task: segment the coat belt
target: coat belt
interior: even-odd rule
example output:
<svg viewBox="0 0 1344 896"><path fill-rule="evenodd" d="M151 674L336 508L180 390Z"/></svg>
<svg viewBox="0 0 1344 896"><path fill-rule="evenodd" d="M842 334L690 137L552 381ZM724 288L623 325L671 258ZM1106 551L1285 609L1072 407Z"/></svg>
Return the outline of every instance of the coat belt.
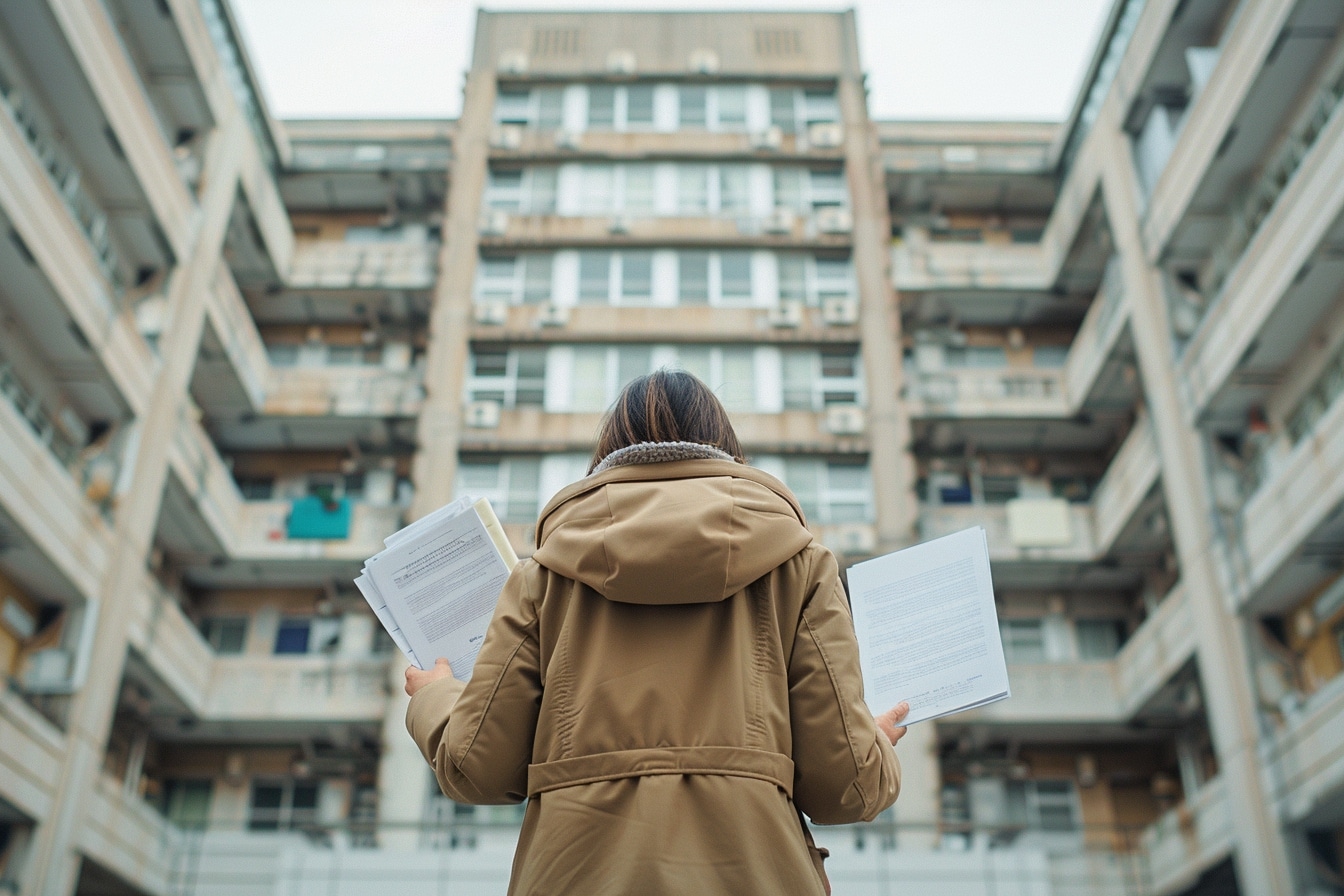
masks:
<svg viewBox="0 0 1344 896"><path fill-rule="evenodd" d="M528 766L528 796L573 786L608 780L655 775L717 775L754 778L774 783L791 797L795 765L790 758L778 753L739 747L713 746L690 746L684 747L648 748L607 752L533 764Z"/></svg>

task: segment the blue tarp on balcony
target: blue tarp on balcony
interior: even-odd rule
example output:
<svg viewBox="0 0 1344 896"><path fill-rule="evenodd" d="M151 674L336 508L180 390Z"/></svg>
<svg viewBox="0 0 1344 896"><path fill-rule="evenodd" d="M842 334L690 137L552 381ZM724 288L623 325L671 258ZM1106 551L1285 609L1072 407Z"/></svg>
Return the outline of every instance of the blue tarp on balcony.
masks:
<svg viewBox="0 0 1344 896"><path fill-rule="evenodd" d="M352 503L347 499L340 499L328 502L317 496L310 496L293 501L287 527L287 537L291 539L346 539L349 535L352 513Z"/></svg>

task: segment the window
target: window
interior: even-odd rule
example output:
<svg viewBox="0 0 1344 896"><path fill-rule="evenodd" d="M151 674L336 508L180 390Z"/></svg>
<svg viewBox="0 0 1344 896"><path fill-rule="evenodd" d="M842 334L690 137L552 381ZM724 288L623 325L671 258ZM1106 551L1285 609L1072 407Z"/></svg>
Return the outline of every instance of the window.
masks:
<svg viewBox="0 0 1344 896"><path fill-rule="evenodd" d="M684 129L699 128L704 128L708 125L707 106L707 91L705 87L687 86L682 86L679 91L679 126Z"/></svg>
<svg viewBox="0 0 1344 896"><path fill-rule="evenodd" d="M525 90L499 90L496 99L495 118L497 123L524 125L529 124L531 120L531 91Z"/></svg>
<svg viewBox="0 0 1344 896"><path fill-rule="evenodd" d="M833 298L850 298L855 294L852 265L848 258L825 258L819 257L814 260L816 286L815 291L818 302Z"/></svg>
<svg viewBox="0 0 1344 896"><path fill-rule="evenodd" d="M472 358L472 376L468 389L471 400L492 400L510 408L521 406L540 406L544 399L546 352L544 348L530 348L509 350L502 349L482 349L474 352Z"/></svg>
<svg viewBox="0 0 1344 896"><path fill-rule="evenodd" d="M802 93L804 114L804 119L807 124L839 122L839 113L836 95L832 90L807 90Z"/></svg>
<svg viewBox="0 0 1344 896"><path fill-rule="evenodd" d="M621 210L627 214L641 216L653 215L655 208L655 168L651 165L630 165L623 168L623 192Z"/></svg>
<svg viewBox="0 0 1344 896"><path fill-rule="evenodd" d="M719 212L730 215L745 215L749 210L749 180L746 165L723 165L718 168L719 182Z"/></svg>
<svg viewBox="0 0 1344 896"><path fill-rule="evenodd" d="M511 212L520 212L524 205L524 173L521 169L513 170L500 170L492 169L489 174L488 198L487 203L490 208Z"/></svg>
<svg viewBox="0 0 1344 896"><path fill-rule="evenodd" d="M1064 367L1068 357L1069 347L1061 345L1059 346L1041 346L1033 348L1033 363L1036 367L1057 368Z"/></svg>
<svg viewBox="0 0 1344 896"><path fill-rule="evenodd" d="M581 209L584 214L593 215L602 215L612 213L615 205L615 167L608 165L584 165L581 170Z"/></svg>
<svg viewBox="0 0 1344 896"><path fill-rule="evenodd" d="M298 363L299 345L291 343L283 343L281 344L267 344L266 348L270 363L274 366L293 366Z"/></svg>
<svg viewBox="0 0 1344 896"><path fill-rule="evenodd" d="M746 88L742 86L721 86L716 89L718 128L723 131L741 131L746 129Z"/></svg>
<svg viewBox="0 0 1344 896"><path fill-rule="evenodd" d="M785 349L782 356L783 405L788 410L818 410L833 404L861 404L861 378L858 355L851 349L828 349L820 352L813 350Z"/></svg>
<svg viewBox="0 0 1344 896"><path fill-rule="evenodd" d="M247 617L215 617L202 620L201 627L202 635L217 655L237 655L243 653L249 621Z"/></svg>
<svg viewBox="0 0 1344 896"><path fill-rule="evenodd" d="M604 304L610 301L610 277L611 253L599 251L584 251L579 254L579 285L578 298L581 303L595 303Z"/></svg>
<svg viewBox="0 0 1344 896"><path fill-rule="evenodd" d="M275 655L296 655L314 652L328 652L333 650L339 645L340 629L340 619L333 617L286 617L281 620L277 633L273 651Z"/></svg>
<svg viewBox="0 0 1344 896"><path fill-rule="evenodd" d="M170 779L165 781L159 804L160 810L167 820L182 829L199 830L205 828L209 820L209 812L212 794L212 780L182 780Z"/></svg>
<svg viewBox="0 0 1344 896"><path fill-rule="evenodd" d="M778 276L779 298L781 302L789 301L806 302L808 296L806 270L806 260L804 256L796 254L780 254L778 258Z"/></svg>
<svg viewBox="0 0 1344 896"><path fill-rule="evenodd" d="M872 519L872 497L870 473L866 464L840 461L831 462L813 458L784 458L783 463L784 479L797 498L810 522L825 524L868 522Z"/></svg>
<svg viewBox="0 0 1344 896"><path fill-rule="evenodd" d="M537 97L537 109L536 126L542 129L551 130L560 128L563 122L563 114L564 92L562 87L544 87L534 91Z"/></svg>
<svg viewBox="0 0 1344 896"><path fill-rule="evenodd" d="M799 211L806 211L803 200L803 194L802 171L797 168L783 167L775 167L772 172L773 176L774 204L778 207L793 209Z"/></svg>
<svg viewBox="0 0 1344 896"><path fill-rule="evenodd" d="M1006 661L1016 663L1046 663L1045 639L1043 622L1039 619L1005 619L1000 621L1000 626Z"/></svg>
<svg viewBox="0 0 1344 896"><path fill-rule="evenodd" d="M843 169L835 168L833 169L814 169L809 172L809 185L811 197L812 207L833 206L847 206L848 198Z"/></svg>
<svg viewBox="0 0 1344 896"><path fill-rule="evenodd" d="M796 90L789 88L776 88L770 90L770 104L771 124L780 128L788 134L797 131L796 104Z"/></svg>
<svg viewBox="0 0 1344 896"><path fill-rule="evenodd" d="M255 501L271 500L274 494L275 480L273 476L266 475L236 476L235 477L239 491L244 500Z"/></svg>
<svg viewBox="0 0 1344 896"><path fill-rule="evenodd" d="M1079 660L1107 660L1115 657L1125 639L1125 629L1123 620L1076 620L1075 627L1078 649Z"/></svg>
<svg viewBox="0 0 1344 896"><path fill-rule="evenodd" d="M682 305L703 305L708 303L710 290L709 277L710 256L708 252L696 252L686 251L678 255L679 291L679 300Z"/></svg>
<svg viewBox="0 0 1344 896"><path fill-rule="evenodd" d="M652 298L652 261L653 257L651 252L623 252L618 255L621 267L621 302L646 302Z"/></svg>
<svg viewBox="0 0 1344 896"><path fill-rule="evenodd" d="M457 493L488 498L503 522L524 523L534 521L539 510L540 457L509 457L482 461L464 460L458 467Z"/></svg>
<svg viewBox="0 0 1344 896"><path fill-rule="evenodd" d="M1030 780L1026 781L1009 781L1007 790L1009 816L1032 829L1050 832L1073 832L1079 828L1079 813L1072 780Z"/></svg>
<svg viewBox="0 0 1344 896"><path fill-rule="evenodd" d="M754 351L750 348L725 348L720 350L722 359L718 379L710 383L726 409L731 412L738 411L752 411L755 407L755 376Z"/></svg>
<svg viewBox="0 0 1344 896"><path fill-rule="evenodd" d="M522 301L527 304L535 304L549 301L552 291L553 256L546 254L533 254L521 257L524 271Z"/></svg>
<svg viewBox="0 0 1344 896"><path fill-rule="evenodd" d="M961 347L949 346L944 349L945 362L949 367L960 368L997 369L1007 366L1006 350L1000 346L971 346Z"/></svg>
<svg viewBox="0 0 1344 896"><path fill-rule="evenodd" d="M613 130L615 126L615 106L616 88L611 86L591 85L588 89L588 128L594 130Z"/></svg>
<svg viewBox="0 0 1344 896"><path fill-rule="evenodd" d="M652 127L654 120L654 86L649 84L626 86L626 125L630 128L643 128Z"/></svg>
<svg viewBox="0 0 1344 896"><path fill-rule="evenodd" d="M702 165L678 165L677 170L677 209L679 214L686 216L704 216L710 211L708 181L710 168Z"/></svg>
<svg viewBox="0 0 1344 896"><path fill-rule="evenodd" d="M720 297L724 303L750 303L752 295L751 256L749 252L724 252L719 254L720 266Z"/></svg>
<svg viewBox="0 0 1344 896"><path fill-rule="evenodd" d="M315 782L286 780L274 782L252 782L248 828L255 831L298 830L315 826L318 821L318 807L319 785Z"/></svg>

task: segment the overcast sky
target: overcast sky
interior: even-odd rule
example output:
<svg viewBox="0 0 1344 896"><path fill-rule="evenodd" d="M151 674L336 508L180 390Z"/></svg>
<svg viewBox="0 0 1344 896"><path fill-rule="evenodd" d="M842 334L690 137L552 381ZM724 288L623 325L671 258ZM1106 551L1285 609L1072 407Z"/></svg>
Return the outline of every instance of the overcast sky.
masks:
<svg viewBox="0 0 1344 896"><path fill-rule="evenodd" d="M787 0L676 0L653 8L856 8L863 63L869 75L871 114L883 118L946 119L1063 120L1070 110L1112 0L859 0L844 4ZM477 1L469 0L232 0L275 117L455 117L460 113L462 74L468 64ZM536 8L621 9L642 8L632 0L492 0L488 9Z"/></svg>

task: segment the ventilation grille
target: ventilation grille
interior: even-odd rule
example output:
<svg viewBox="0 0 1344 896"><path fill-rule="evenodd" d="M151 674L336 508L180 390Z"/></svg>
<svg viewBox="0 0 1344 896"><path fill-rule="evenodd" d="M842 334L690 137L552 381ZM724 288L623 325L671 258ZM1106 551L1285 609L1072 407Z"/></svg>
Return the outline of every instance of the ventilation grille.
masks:
<svg viewBox="0 0 1344 896"><path fill-rule="evenodd" d="M761 56L778 57L799 55L802 53L801 34L797 29L756 29L755 34L755 52Z"/></svg>
<svg viewBox="0 0 1344 896"><path fill-rule="evenodd" d="M579 29L563 28L535 29L533 36L532 54L541 57L567 56L577 54L580 49L580 41L581 33Z"/></svg>

